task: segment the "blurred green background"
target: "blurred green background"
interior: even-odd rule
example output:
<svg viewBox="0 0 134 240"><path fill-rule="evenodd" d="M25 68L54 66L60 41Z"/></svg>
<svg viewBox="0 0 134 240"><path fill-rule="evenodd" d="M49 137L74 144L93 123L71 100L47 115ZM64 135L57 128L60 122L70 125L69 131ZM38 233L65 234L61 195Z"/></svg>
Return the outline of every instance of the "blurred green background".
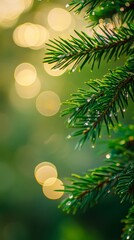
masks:
<svg viewBox="0 0 134 240"><path fill-rule="evenodd" d="M119 220L127 214L127 204L120 205L119 200L113 196L111 196L92 209L88 209L86 213L79 213L75 216L68 216L61 212L57 207L60 200L53 201L46 198L43 194L41 188L34 179L34 169L38 163L45 161L54 163L57 168L59 176L63 181L73 173L77 173L84 174L88 168L93 168L100 165L105 156L102 152L103 145L98 141L94 149L92 149L90 143L86 144L81 151L74 150L77 139L67 140L66 137L69 134L70 130L66 128L65 119L59 117L61 109L51 116L42 115L38 110L37 105L37 99L41 92L50 91L56 93L62 103L69 98L70 94L76 91L78 87L84 87L84 82L92 78L100 78L106 73L109 68L113 68L118 65L123 64L125 58L119 59L117 63L111 62L107 64L103 62L99 71L96 66L93 72L90 71L90 67L86 66L81 73L77 70L70 74L68 70L59 76L55 76L48 74L45 70L43 63L43 59L46 46L45 43L48 37L52 39L61 36L68 39L70 34L74 34L73 29L83 30L91 34L82 17L72 13L67 15L67 20L64 19L67 1L57 0L53 1L21 0L0 0L0 240L7 240L71 240L118 240L120 235L122 226ZM27 85L23 90L23 86L16 83L15 70L21 63L27 63L32 64L36 70L39 86L33 90L33 96L29 91L25 97ZM41 43L36 46L33 28L30 33L25 32L25 36L23 36L24 28L18 33L16 29L26 23L41 25L45 29L41 36L47 31L47 38L42 38ZM130 103L124 123L132 123L132 112L134 111ZM62 11L58 13L60 20L56 20L57 15L52 15L52 9L59 9ZM61 22L61 28L56 28L57 21ZM106 138L105 130L102 137Z"/></svg>

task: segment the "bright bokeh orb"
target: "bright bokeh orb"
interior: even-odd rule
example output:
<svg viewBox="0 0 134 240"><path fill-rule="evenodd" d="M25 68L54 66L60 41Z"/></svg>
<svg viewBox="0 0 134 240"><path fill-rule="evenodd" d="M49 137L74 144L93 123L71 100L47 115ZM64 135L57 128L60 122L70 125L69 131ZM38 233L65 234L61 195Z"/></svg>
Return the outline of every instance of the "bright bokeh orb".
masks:
<svg viewBox="0 0 134 240"><path fill-rule="evenodd" d="M56 178L58 179L52 178L50 178L46 180L43 185L43 192L46 197L50 199L54 200L58 199L62 197L64 193L64 188L63 183L60 179ZM55 190L60 190L60 192L59 192Z"/></svg>
<svg viewBox="0 0 134 240"><path fill-rule="evenodd" d="M42 166L37 169L36 168L34 174L37 181L40 185L43 185L46 180L50 178L58 179L57 178L57 174L58 176L56 168L52 167L54 166L47 165L43 165L45 166Z"/></svg>
<svg viewBox="0 0 134 240"><path fill-rule="evenodd" d="M16 21L20 15L21 14L25 11L30 9L32 7L34 0L0 0L0 26L7 28L12 26Z"/></svg>
<svg viewBox="0 0 134 240"><path fill-rule="evenodd" d="M46 72L48 74L52 76L55 76L56 77L61 75L65 73L66 69L52 69L55 64L52 64L44 63L44 69Z"/></svg>
<svg viewBox="0 0 134 240"><path fill-rule="evenodd" d="M55 170L56 168L56 166L50 162L43 162L39 163L35 168L34 173L36 176L36 172L42 167L46 166L50 166L54 168Z"/></svg>
<svg viewBox="0 0 134 240"><path fill-rule="evenodd" d="M48 117L51 116L55 115L59 110L60 108L60 104L61 104L59 96L55 93L51 91L45 91L41 93L40 93L36 100L36 107L40 114L41 114Z"/></svg>
<svg viewBox="0 0 134 240"><path fill-rule="evenodd" d="M15 70L14 75L15 79L17 83L23 86L28 86L34 83L35 80L36 82L37 74L35 67L31 64L29 63L23 63L19 65L18 65Z"/></svg>
<svg viewBox="0 0 134 240"><path fill-rule="evenodd" d="M13 34L13 40L15 43L17 45L21 47L25 47L33 49L42 49L40 48L44 47L45 42L49 39L49 33L47 29L43 26L38 24L29 23L29 22L18 26L14 31Z"/></svg>
<svg viewBox="0 0 134 240"><path fill-rule="evenodd" d="M54 8L50 10L48 14L48 23L51 28L56 31L62 31L68 29L71 24L71 14L67 11L65 9L59 8Z"/></svg>
<svg viewBox="0 0 134 240"><path fill-rule="evenodd" d="M34 98L39 92L41 88L41 86L40 82L38 78L36 78L36 80L30 85L25 86L21 85L16 82L15 83L15 90L16 88L17 95L20 95L18 96L22 98L29 99Z"/></svg>

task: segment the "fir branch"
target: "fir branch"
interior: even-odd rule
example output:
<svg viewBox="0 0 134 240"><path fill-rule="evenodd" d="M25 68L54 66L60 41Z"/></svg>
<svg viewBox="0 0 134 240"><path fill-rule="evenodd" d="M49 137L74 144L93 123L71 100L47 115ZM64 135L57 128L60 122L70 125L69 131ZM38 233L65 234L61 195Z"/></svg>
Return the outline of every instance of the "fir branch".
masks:
<svg viewBox="0 0 134 240"><path fill-rule="evenodd" d="M134 165L133 161L134 151L134 145L132 151L127 152L127 148L128 144L132 144L131 140L134 143L134 139L130 138L123 139L124 143L122 146L122 140L121 139L118 139L118 143L114 141L114 146L111 152L108 156L107 165L90 171L84 176L80 176L75 174L72 175L71 181L71 185L65 186L65 192L69 193L69 196L63 200L59 207L64 211L68 213L73 212L71 213L76 213L80 209L84 209L88 206L92 207L96 204L103 198L107 196L111 191L114 193L119 195L121 199L121 202L128 199L131 203L134 199L134 195L132 191L130 191L130 182L127 186L128 180L130 177L134 180L134 176L130 176L132 171L134 172ZM123 194L121 194L119 187L122 186ZM128 173L129 177L125 177ZM127 196L124 196L126 192Z"/></svg>
<svg viewBox="0 0 134 240"><path fill-rule="evenodd" d="M133 22L134 18L134 1L129 2L131 3L128 2L124 4L126 4L126 8L125 6L124 10L121 15L122 21L122 23L129 23Z"/></svg>
<svg viewBox="0 0 134 240"><path fill-rule="evenodd" d="M126 172L125 170L122 175L118 178L118 183L116 187L116 193L120 196L121 200L121 202L125 201L129 201L133 202L134 200L134 164L131 164L127 170L126 168ZM134 140L133 143L134 145Z"/></svg>
<svg viewBox="0 0 134 240"><path fill-rule="evenodd" d="M75 10L76 13L80 13L85 7L87 7L86 14L87 14L91 11L98 5L102 2L104 2L104 0L82 0L84 1L78 0L72 0L68 5L67 3L66 7L71 7L70 10L71 12L71 10Z"/></svg>
<svg viewBox="0 0 134 240"><path fill-rule="evenodd" d="M91 12L91 15L93 11L97 10L98 12L102 9L104 14L107 14L109 11L107 11L109 7L110 11L111 11L111 9L113 13L118 11L119 13L121 7L127 8L125 7L130 7L130 6L133 2L133 0L128 0L126 5L126 0L116 0L112 1L108 0L109 1L103 0L82 0L84 1L78 0L72 0L71 2L66 5L66 7L70 7L70 11L74 10L75 12L79 14L85 7L85 16L89 15Z"/></svg>
<svg viewBox="0 0 134 240"><path fill-rule="evenodd" d="M134 240L134 204L129 210L128 215L127 215L125 220L122 221L125 223L125 227L124 227L122 236L122 240L127 240L125 239L130 240Z"/></svg>
<svg viewBox="0 0 134 240"><path fill-rule="evenodd" d="M120 28L117 32L114 32L105 28L100 30L104 31L105 36L103 36L94 31L94 38L92 38L84 32L79 33L75 31L78 38L72 36L71 40L65 40L61 38L59 39L50 40L50 43L47 44L48 47L45 54L44 62L50 63L56 63L53 69L60 69L67 68L70 64L74 63L73 68L72 66L72 71L74 71L76 67L80 64L80 69L87 63L91 63L91 68L93 70L94 64L98 62L98 68L102 59L102 58L108 61L113 57L116 61L122 54L129 54L129 53L134 41L134 27L131 23L128 28L124 27Z"/></svg>
<svg viewBox="0 0 134 240"><path fill-rule="evenodd" d="M86 84L91 88L88 90L79 89L77 93L72 95L73 97L65 103L70 106L62 112L62 116L69 115L68 122L68 126L73 128L80 129L72 133L68 137L76 136L81 135L81 139L78 142L77 147L81 147L86 140L90 139L93 144L95 143L97 137L100 137L101 132L102 124L105 124L108 134L110 133L110 127L115 125L115 122L119 123L119 111L124 118L124 114L128 105L128 95L134 102L134 76L133 72L134 66L134 59L132 56L128 61L124 67L120 67L106 75L103 80L91 80Z"/></svg>
<svg viewBox="0 0 134 240"><path fill-rule="evenodd" d="M122 24L125 23L131 23L134 19L134 2L132 1L127 2L125 1L108 1L104 2L104 0L101 4L88 14L85 15L85 19L89 21L89 25L87 26L94 27L99 24L100 19L103 20L104 24L106 24L110 20L113 25L114 26L118 28L118 25L116 24L117 18L117 13L118 15L118 20L119 18ZM116 18L116 22L115 20Z"/></svg>

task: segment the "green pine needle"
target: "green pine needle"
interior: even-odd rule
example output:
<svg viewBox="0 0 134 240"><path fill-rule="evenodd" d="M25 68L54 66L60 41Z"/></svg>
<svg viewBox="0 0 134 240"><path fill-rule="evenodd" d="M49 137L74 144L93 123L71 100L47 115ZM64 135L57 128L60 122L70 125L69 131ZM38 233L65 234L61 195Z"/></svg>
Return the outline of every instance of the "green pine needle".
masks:
<svg viewBox="0 0 134 240"><path fill-rule="evenodd" d="M129 210L128 216L127 214L125 221L124 219L123 222L125 223L125 227L124 227L122 236L122 240L134 240L134 204Z"/></svg>
<svg viewBox="0 0 134 240"><path fill-rule="evenodd" d="M69 115L68 120L68 127L75 129L79 129L72 132L70 136L79 136L81 137L78 142L77 147L81 147L85 141L90 140L94 144L97 138L100 137L101 133L102 126L105 125L107 130L108 134L110 133L110 127L116 125L114 124L119 122L119 112L124 118L124 114L128 106L128 96L134 101L134 76L133 72L134 66L134 57L130 57L130 58L124 67L120 67L106 75L102 80L91 80L86 84L89 86L89 90L79 89L76 94L72 94L72 98L65 103L68 107L62 112L62 116Z"/></svg>
<svg viewBox="0 0 134 240"><path fill-rule="evenodd" d="M114 141L110 141L109 147L111 150L107 157L106 165L89 171L83 176L72 174L72 177L70 179L70 185L65 185L65 191L70 195L65 198L62 202L59 207L64 211L68 213L73 212L71 213L75 213L80 209L84 209L88 206L92 207L96 204L103 198L110 194L112 192L120 196L121 202L126 201L133 203L134 199L134 165L133 161L134 155L134 126L131 126L128 130L128 136L126 136L119 138ZM125 133L122 129L121 134Z"/></svg>
<svg viewBox="0 0 134 240"><path fill-rule="evenodd" d="M102 58L108 61L112 58L117 59L124 54L129 54L129 53L134 41L134 25L130 23L129 27L122 27L116 31L109 30L106 28L100 29L104 32L104 36L101 35L94 31L94 38L92 38L87 34L83 32L80 33L76 31L75 32L78 38L72 36L71 40L65 40L61 38L59 39L50 40L50 43L47 44L48 47L45 54L44 62L50 64L55 63L54 69L62 69L67 68L70 64L74 63L72 70L73 71L80 65L81 70L86 63L91 64L91 70L98 61L98 66L99 68Z"/></svg>

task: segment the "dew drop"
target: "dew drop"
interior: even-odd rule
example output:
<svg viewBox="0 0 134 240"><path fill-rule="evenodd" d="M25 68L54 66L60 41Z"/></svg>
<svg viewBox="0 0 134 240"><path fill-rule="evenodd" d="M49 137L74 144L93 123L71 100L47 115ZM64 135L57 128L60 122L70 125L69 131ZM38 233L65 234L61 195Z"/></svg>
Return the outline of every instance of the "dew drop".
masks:
<svg viewBox="0 0 134 240"><path fill-rule="evenodd" d="M88 97L87 102L90 102L91 98L89 98Z"/></svg>
<svg viewBox="0 0 134 240"><path fill-rule="evenodd" d="M65 204L68 206L72 205L71 204L71 201L69 201Z"/></svg>
<svg viewBox="0 0 134 240"><path fill-rule="evenodd" d="M69 117L67 121L69 124L71 121L71 119Z"/></svg>
<svg viewBox="0 0 134 240"><path fill-rule="evenodd" d="M123 109L123 112L126 112L126 109Z"/></svg>
<svg viewBox="0 0 134 240"><path fill-rule="evenodd" d="M120 163L116 163L116 166L120 166Z"/></svg>
<svg viewBox="0 0 134 240"><path fill-rule="evenodd" d="M68 134L67 139L71 139L71 135L69 135Z"/></svg>
<svg viewBox="0 0 134 240"><path fill-rule="evenodd" d="M126 239L130 239L130 235L129 237L128 235Z"/></svg>
<svg viewBox="0 0 134 240"><path fill-rule="evenodd" d="M73 195L71 195L70 194L69 199L73 199Z"/></svg>
<svg viewBox="0 0 134 240"><path fill-rule="evenodd" d="M111 155L110 154L106 154L106 158L109 159L110 159Z"/></svg>
<svg viewBox="0 0 134 240"><path fill-rule="evenodd" d="M95 145L90 146L93 148L95 148Z"/></svg>
<svg viewBox="0 0 134 240"><path fill-rule="evenodd" d="M73 67L72 72L75 72L76 68L74 68Z"/></svg>
<svg viewBox="0 0 134 240"><path fill-rule="evenodd" d="M71 5L68 4L67 3L65 7L67 8Z"/></svg>

